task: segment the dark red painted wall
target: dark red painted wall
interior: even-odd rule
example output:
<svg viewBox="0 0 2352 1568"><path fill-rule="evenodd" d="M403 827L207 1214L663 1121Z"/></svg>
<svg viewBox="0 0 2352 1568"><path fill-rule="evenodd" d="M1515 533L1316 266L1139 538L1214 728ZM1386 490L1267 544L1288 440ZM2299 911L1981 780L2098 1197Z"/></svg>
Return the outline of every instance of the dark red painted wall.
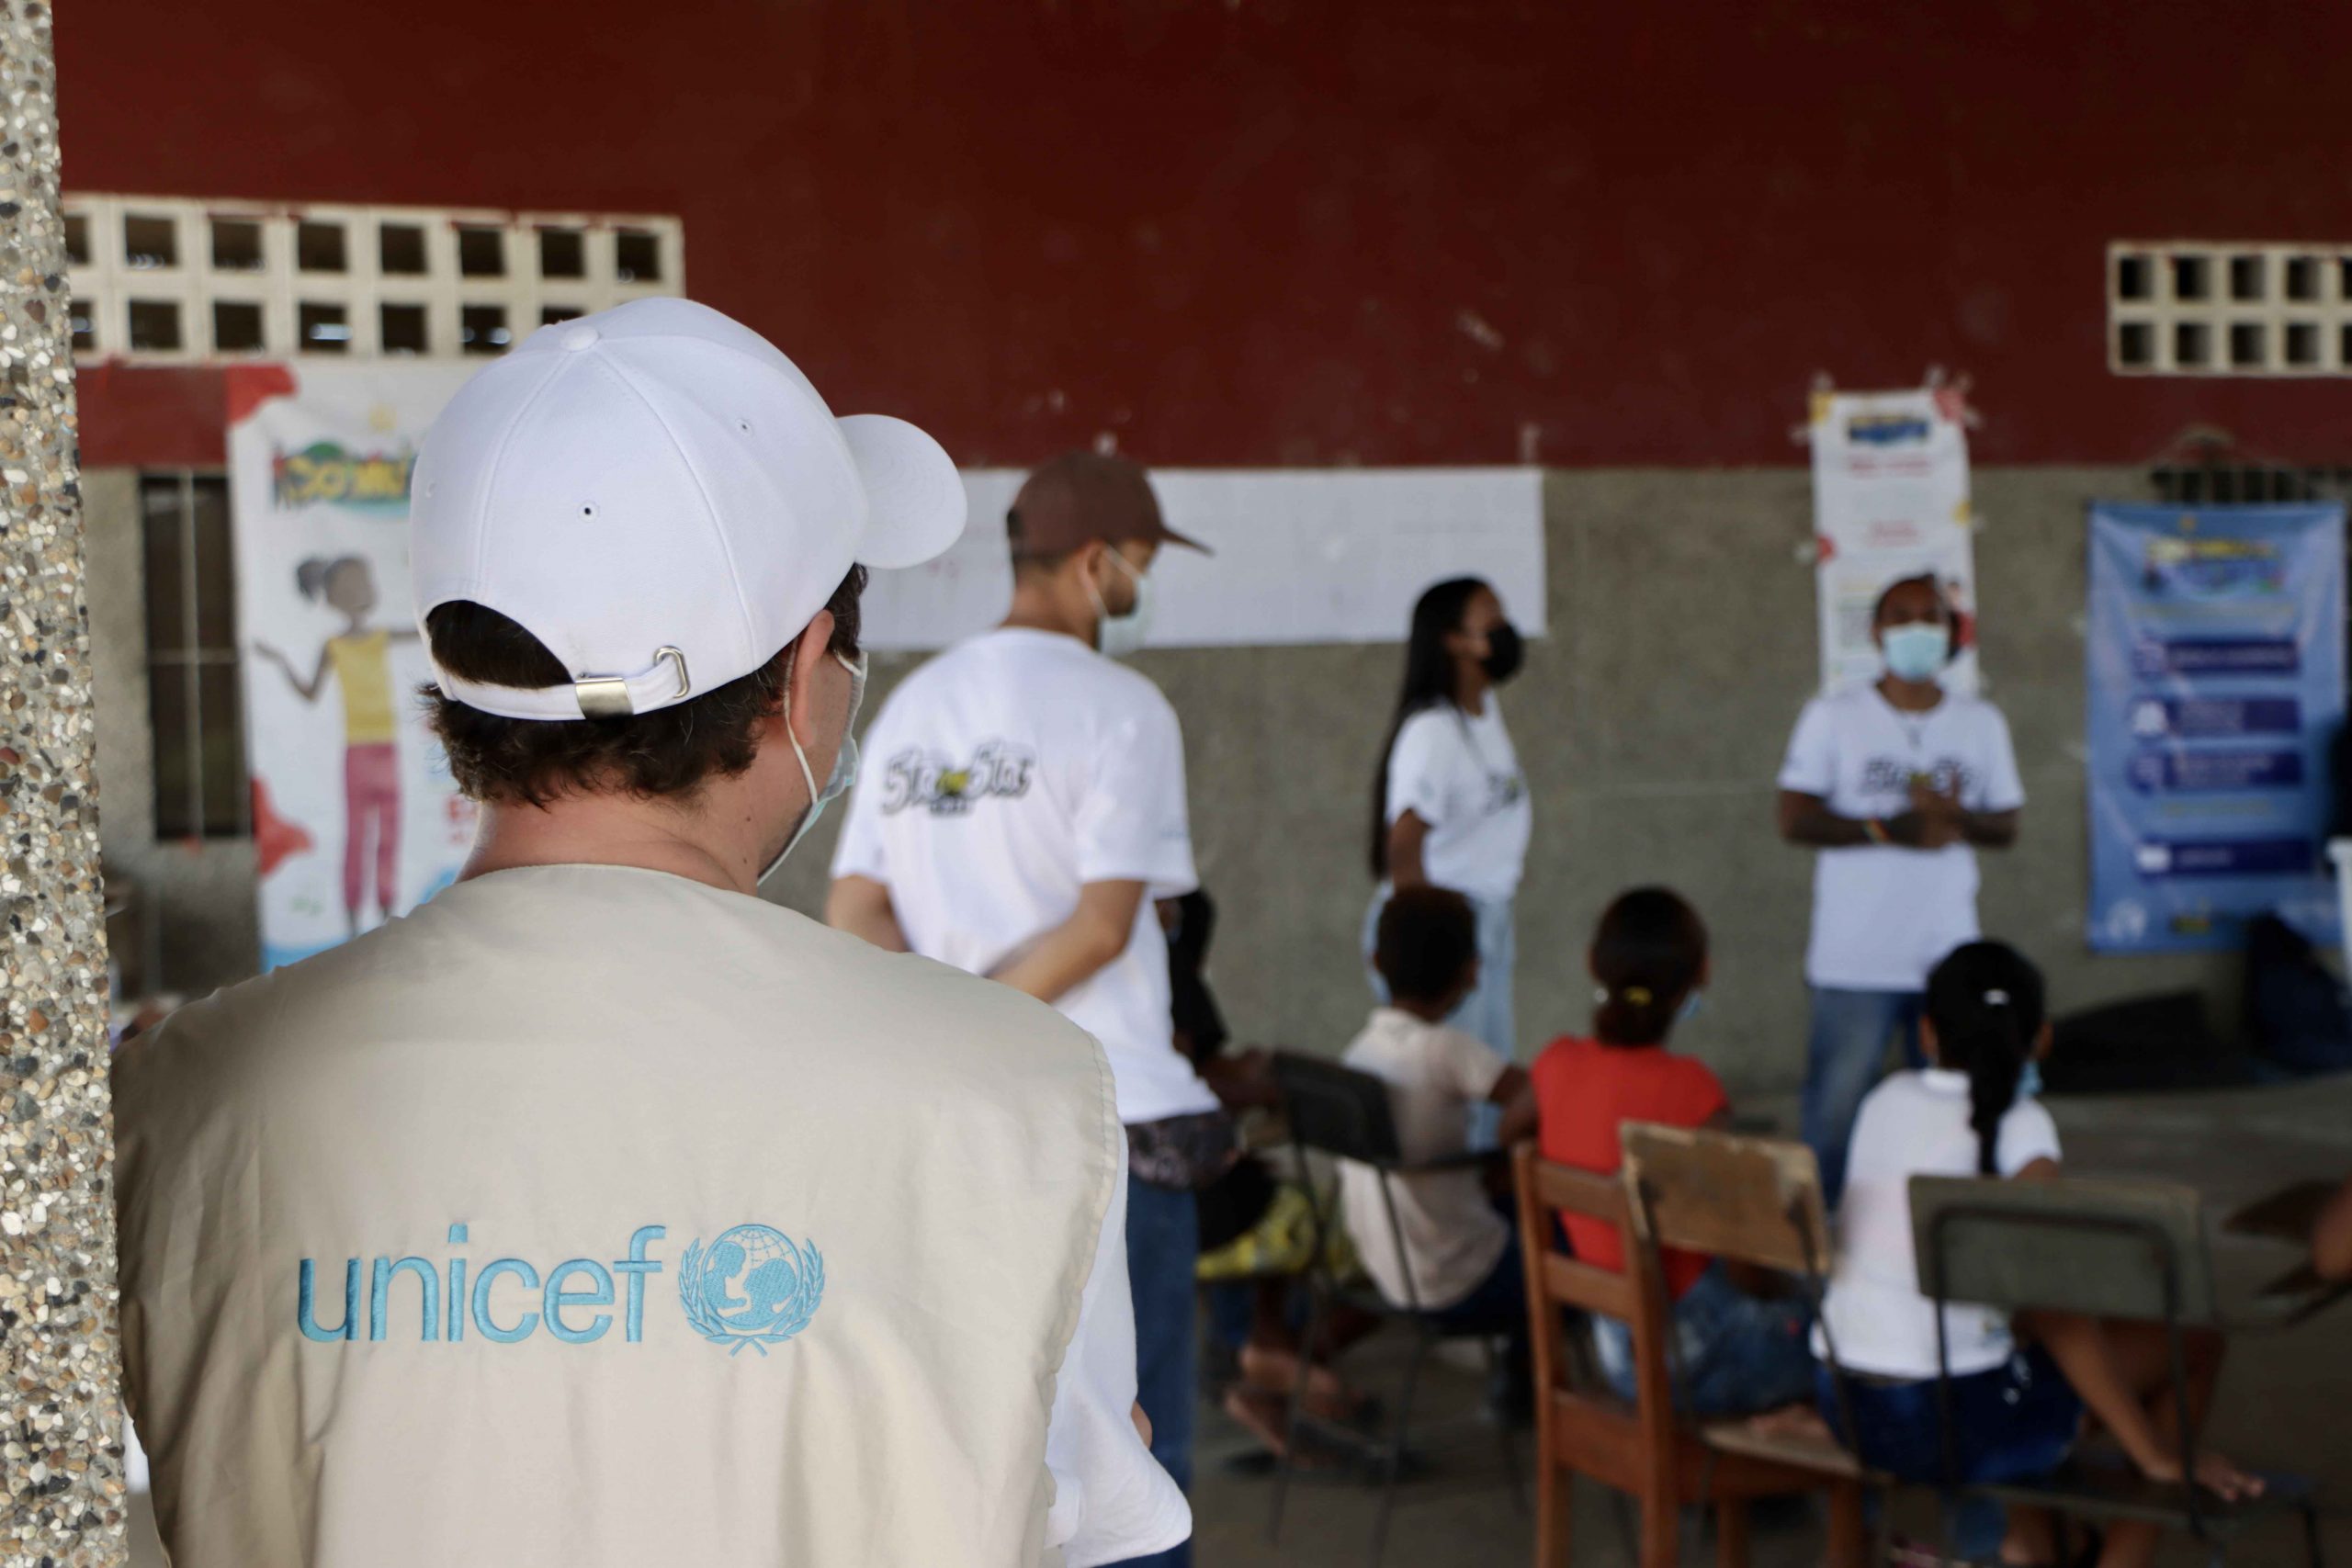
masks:
<svg viewBox="0 0 2352 1568"><path fill-rule="evenodd" d="M2118 236L2352 241L2352 174L2331 73L2352 50L2352 7L2008 0L1997 5L1453 3L1437 0L767 0L657 5L594 0L404 0L399 6L267 0L79 0L57 16L69 186L142 193L660 211L684 218L690 291L771 334L842 409L895 411L930 425L963 461L1016 463L1112 430L1128 452L1168 463L1508 463L1532 423L1544 461L1570 465L1783 463L1815 371L1852 386L1909 383L1931 362L1974 374L1984 462L2142 459L2192 419L2221 423L2267 453L2343 462L2352 443L2352 381L2126 381L2104 369L2103 244ZM144 392L86 388L90 453L121 452Z"/></svg>

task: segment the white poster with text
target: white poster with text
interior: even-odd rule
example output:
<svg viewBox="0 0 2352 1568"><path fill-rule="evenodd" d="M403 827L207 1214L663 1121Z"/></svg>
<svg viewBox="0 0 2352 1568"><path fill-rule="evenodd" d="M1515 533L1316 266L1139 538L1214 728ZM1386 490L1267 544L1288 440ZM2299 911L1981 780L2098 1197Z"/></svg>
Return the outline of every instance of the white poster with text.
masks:
<svg viewBox="0 0 2352 1568"><path fill-rule="evenodd" d="M1819 393L1813 400L1810 434L1815 480L1817 587L1823 688L1876 677L1883 668L1871 637L1871 614L1879 596L1892 581L1932 573L1954 613L1956 656L1943 678L1948 689L1972 694L1979 685L1976 599L1963 399L1953 389L1920 389L1882 393Z"/></svg>

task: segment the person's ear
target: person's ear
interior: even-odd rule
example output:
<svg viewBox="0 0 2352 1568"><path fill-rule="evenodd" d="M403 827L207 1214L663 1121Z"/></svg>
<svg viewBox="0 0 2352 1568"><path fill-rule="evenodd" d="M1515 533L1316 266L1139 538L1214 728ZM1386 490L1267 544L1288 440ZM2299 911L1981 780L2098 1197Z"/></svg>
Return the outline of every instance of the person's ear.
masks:
<svg viewBox="0 0 2352 1568"><path fill-rule="evenodd" d="M1939 1043L1937 1032L1931 1021L1923 1015L1918 1023L1919 1042L1922 1054L1930 1065L1940 1066Z"/></svg>
<svg viewBox="0 0 2352 1568"><path fill-rule="evenodd" d="M2038 1061L2048 1059L2054 1048L2054 1026L2052 1021L2045 1019L2037 1036L2032 1052L2033 1058Z"/></svg>
<svg viewBox="0 0 2352 1568"><path fill-rule="evenodd" d="M1710 984L1712 972L1712 956L1703 954L1693 985L1693 989L1703 989Z"/></svg>
<svg viewBox="0 0 2352 1568"><path fill-rule="evenodd" d="M820 732L816 684L827 657L835 626L833 615L827 610L819 612L792 646L786 676L785 713L791 731L805 750L815 747Z"/></svg>

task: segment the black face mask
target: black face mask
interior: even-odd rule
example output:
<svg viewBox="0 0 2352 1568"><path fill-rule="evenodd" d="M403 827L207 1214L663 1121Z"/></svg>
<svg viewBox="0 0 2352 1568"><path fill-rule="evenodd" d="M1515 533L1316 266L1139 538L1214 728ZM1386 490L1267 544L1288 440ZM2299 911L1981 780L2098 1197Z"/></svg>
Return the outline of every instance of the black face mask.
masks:
<svg viewBox="0 0 2352 1568"><path fill-rule="evenodd" d="M1490 649L1481 664L1490 682L1498 685L1509 682L1521 669L1523 657L1523 640L1515 626L1506 621L1492 627L1487 635Z"/></svg>

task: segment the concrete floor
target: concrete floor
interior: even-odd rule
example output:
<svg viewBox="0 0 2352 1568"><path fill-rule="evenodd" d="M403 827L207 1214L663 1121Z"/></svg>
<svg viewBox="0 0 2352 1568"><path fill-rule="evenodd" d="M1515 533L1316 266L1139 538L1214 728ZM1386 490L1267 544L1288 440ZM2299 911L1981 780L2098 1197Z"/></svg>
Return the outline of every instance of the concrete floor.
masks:
<svg viewBox="0 0 2352 1568"><path fill-rule="evenodd" d="M2053 1100L2072 1170L2083 1174L2161 1176L2196 1185L2217 1217L2293 1180L2352 1173L2352 1077L2218 1094ZM2292 1330L2235 1337L2213 1424L2212 1440L2243 1464L2300 1472L2318 1483L2324 1503L2352 1510L2352 1303L2346 1303ZM1474 1372L1434 1362L1423 1382L1430 1435L1417 1445L1429 1462L1429 1475L1408 1484L1396 1509L1385 1561L1401 1568L1497 1568L1531 1560L1532 1530L1504 1485L1494 1429L1476 1416L1482 1380ZM1303 1482L1295 1488L1280 1545L1266 1540L1270 1483L1237 1467L1255 1444L1213 1407L1203 1408L1195 1494L1196 1562L1217 1568L1313 1568L1365 1562L1376 1499L1369 1489L1341 1482ZM1606 1493L1580 1484L1576 1504L1576 1564L1601 1568L1629 1563L1614 1507ZM1755 1568L1792 1568L1818 1561L1820 1525L1802 1507L1758 1521ZM2283 1271L2294 1257L2278 1247L2222 1235L2214 1250L2226 1297ZM1375 1394L1391 1391L1401 1366L1396 1343L1375 1339L1351 1353L1349 1375ZM2250 1565L2300 1562L2293 1533L2283 1529L2246 1540L2231 1560ZM2334 1560L2352 1562L2352 1513L2327 1521L2326 1546ZM1684 1532L1684 1561L1712 1562L1713 1542L1694 1517ZM141 1499L133 1563L161 1566ZM2167 1564L2202 1562L2187 1542L2170 1543L2159 1561Z"/></svg>

